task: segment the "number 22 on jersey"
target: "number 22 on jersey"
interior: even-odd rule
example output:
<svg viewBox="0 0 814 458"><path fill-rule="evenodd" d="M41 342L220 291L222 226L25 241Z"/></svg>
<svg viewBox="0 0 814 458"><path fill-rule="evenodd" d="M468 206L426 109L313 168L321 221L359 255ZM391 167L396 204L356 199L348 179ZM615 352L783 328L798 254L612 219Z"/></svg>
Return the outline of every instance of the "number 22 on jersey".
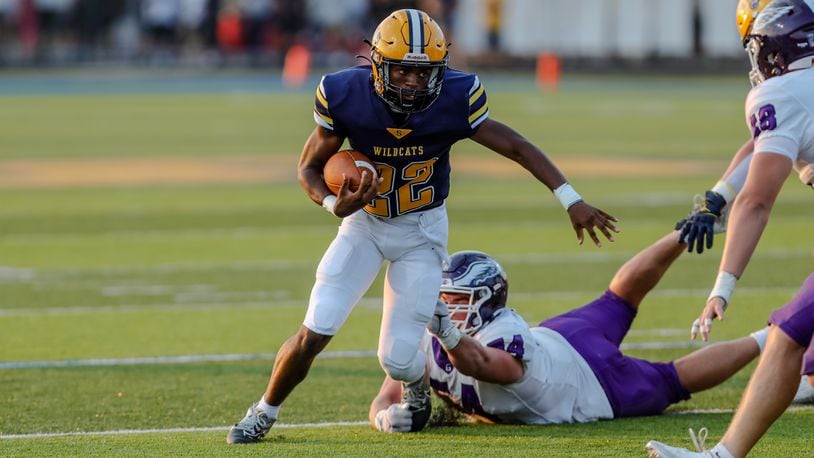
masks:
<svg viewBox="0 0 814 458"><path fill-rule="evenodd" d="M434 202L435 190L433 186L422 187L425 183L429 182L433 175L433 167L438 158L433 158L426 161L414 162L408 164L401 169L400 179L407 182L395 188L397 169L390 164L375 163L378 175L382 180L378 186L378 197L365 207L365 211L371 214L382 217L392 217L402 215L429 205Z"/></svg>

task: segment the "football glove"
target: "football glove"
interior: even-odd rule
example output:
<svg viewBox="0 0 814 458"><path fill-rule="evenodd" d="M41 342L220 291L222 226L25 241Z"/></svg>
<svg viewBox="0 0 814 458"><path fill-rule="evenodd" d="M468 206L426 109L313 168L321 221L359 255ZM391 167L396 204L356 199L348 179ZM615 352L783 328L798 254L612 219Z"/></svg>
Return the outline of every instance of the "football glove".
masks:
<svg viewBox="0 0 814 458"><path fill-rule="evenodd" d="M428 331L433 335L436 336L441 344L445 349L450 350L456 347L460 341L463 335L461 331L453 324L449 316L449 312L447 304L440 300L437 300L434 314L427 326Z"/></svg>
<svg viewBox="0 0 814 458"><path fill-rule="evenodd" d="M450 327L454 326L450 318L447 304L440 300L437 300L434 314L430 322L427 326L428 331L435 336L439 336L444 331Z"/></svg>
<svg viewBox="0 0 814 458"><path fill-rule="evenodd" d="M709 250L713 245L713 234L725 231L725 223L722 217L726 203L725 199L719 194L713 191L706 191L703 203L697 205L687 217L679 221L676 225L676 230L680 229L679 242L686 242L688 246L688 252L692 252L694 246L698 254L703 252L705 247Z"/></svg>
<svg viewBox="0 0 814 458"><path fill-rule="evenodd" d="M411 431L412 423L412 413L405 402L400 404L392 404L387 409L383 409L378 412L375 417L375 426L377 430L392 433L396 432L405 433Z"/></svg>

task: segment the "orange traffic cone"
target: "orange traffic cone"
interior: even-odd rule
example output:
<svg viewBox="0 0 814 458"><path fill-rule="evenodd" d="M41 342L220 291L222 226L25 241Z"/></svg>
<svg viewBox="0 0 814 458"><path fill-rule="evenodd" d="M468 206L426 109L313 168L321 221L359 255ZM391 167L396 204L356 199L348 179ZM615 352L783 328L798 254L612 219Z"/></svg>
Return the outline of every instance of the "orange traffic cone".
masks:
<svg viewBox="0 0 814 458"><path fill-rule="evenodd" d="M561 74L560 61L557 55L550 53L542 53L538 55L536 69L536 78L538 87L543 90L553 92L557 90Z"/></svg>
<svg viewBox="0 0 814 458"><path fill-rule="evenodd" d="M301 87L307 81L310 71L310 52L306 46L302 45L294 45L288 51L285 56L282 75L283 82L285 86L294 88Z"/></svg>

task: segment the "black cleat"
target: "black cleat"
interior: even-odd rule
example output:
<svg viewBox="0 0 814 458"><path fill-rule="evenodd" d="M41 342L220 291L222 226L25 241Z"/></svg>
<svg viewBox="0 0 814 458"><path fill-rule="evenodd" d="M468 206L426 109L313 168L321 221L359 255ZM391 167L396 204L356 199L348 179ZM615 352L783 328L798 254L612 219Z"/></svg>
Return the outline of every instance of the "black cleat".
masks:
<svg viewBox="0 0 814 458"><path fill-rule="evenodd" d="M414 432L422 430L429 420L431 413L431 398L429 389L422 377L420 381L409 383L402 383L402 402L407 404L409 410L412 414L412 424L410 432Z"/></svg>

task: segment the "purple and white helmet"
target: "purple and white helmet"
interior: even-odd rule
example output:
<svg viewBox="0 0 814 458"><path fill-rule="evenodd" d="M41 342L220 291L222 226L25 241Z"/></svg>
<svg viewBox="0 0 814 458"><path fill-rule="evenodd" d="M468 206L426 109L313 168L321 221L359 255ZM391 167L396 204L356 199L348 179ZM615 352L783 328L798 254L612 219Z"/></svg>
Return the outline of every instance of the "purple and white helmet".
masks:
<svg viewBox="0 0 814 458"><path fill-rule="evenodd" d="M469 294L468 304L448 304L449 312L453 323L466 334L473 335L485 324L492 320L497 311L506 306L508 287L508 281L506 272L497 261L486 254L478 251L460 251L451 255L443 267L442 276L441 293ZM466 312L465 318L459 318L460 312Z"/></svg>
<svg viewBox="0 0 814 458"><path fill-rule="evenodd" d="M752 67L750 74L750 82L755 86L772 77L782 75L794 70L809 68L814 64L814 0L773 0L756 17L750 34L746 36L746 48Z"/></svg>

